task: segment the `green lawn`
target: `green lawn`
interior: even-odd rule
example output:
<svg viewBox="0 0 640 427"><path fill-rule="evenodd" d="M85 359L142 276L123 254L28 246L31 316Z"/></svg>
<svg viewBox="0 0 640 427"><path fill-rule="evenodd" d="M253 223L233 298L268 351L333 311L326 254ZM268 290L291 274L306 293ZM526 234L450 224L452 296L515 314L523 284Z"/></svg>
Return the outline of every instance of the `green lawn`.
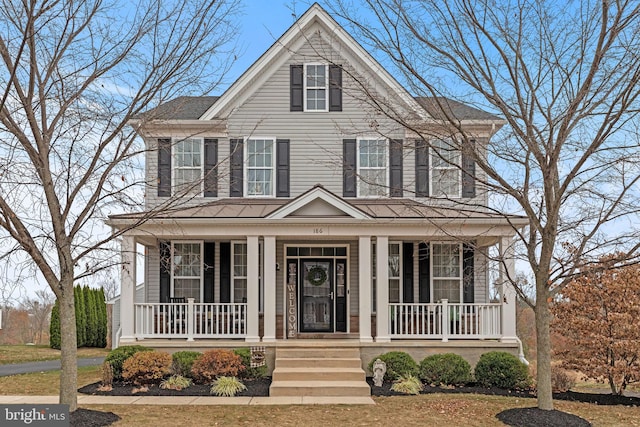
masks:
<svg viewBox="0 0 640 427"><path fill-rule="evenodd" d="M60 350L56 350L44 345L0 345L0 365L7 364L60 359ZM93 348L78 348L78 358L87 358L105 356L109 352L105 349Z"/></svg>

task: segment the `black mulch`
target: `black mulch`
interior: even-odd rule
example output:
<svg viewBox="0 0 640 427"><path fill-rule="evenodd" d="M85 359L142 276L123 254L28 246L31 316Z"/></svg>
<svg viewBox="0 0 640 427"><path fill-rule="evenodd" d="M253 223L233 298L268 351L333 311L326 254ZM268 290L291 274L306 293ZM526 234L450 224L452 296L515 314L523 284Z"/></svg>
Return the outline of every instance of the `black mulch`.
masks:
<svg viewBox="0 0 640 427"><path fill-rule="evenodd" d="M520 427L586 427L591 426L591 423L584 419L575 415L556 410L549 411L533 407L528 408L516 408L503 411L496 415L498 419L509 426Z"/></svg>
<svg viewBox="0 0 640 427"><path fill-rule="evenodd" d="M99 391L100 383L98 382L87 385L77 390L81 393L92 395L117 396L130 396L134 395L139 396L210 396L210 385L195 384L182 390L163 389L156 385L147 387L149 391L133 393L134 389L139 388L131 384L121 383L114 383L111 391ZM271 382L271 378L263 378L254 380L242 380L247 389L241 392L236 396L269 396L269 389Z"/></svg>
<svg viewBox="0 0 640 427"><path fill-rule="evenodd" d="M104 412L80 408L70 414L70 427L99 427L108 426L121 419L119 416L111 412Z"/></svg>

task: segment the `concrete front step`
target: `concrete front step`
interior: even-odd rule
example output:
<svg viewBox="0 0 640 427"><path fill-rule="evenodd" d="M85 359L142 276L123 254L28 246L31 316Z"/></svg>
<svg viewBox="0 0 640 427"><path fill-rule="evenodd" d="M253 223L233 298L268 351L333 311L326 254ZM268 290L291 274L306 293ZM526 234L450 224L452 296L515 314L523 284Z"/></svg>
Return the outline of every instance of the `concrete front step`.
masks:
<svg viewBox="0 0 640 427"><path fill-rule="evenodd" d="M365 372L359 367L355 368L325 367L309 367L287 368L278 367L273 372L272 381L330 381L334 380L347 381L366 381Z"/></svg>
<svg viewBox="0 0 640 427"><path fill-rule="evenodd" d="M370 386L364 381L275 381L271 383L270 396L370 396Z"/></svg>
<svg viewBox="0 0 640 427"><path fill-rule="evenodd" d="M292 358L280 358L279 355L276 359L275 368L314 368L361 368L361 362L360 358L306 358L302 357Z"/></svg>
<svg viewBox="0 0 640 427"><path fill-rule="evenodd" d="M280 347L276 349L277 354L277 358L311 358L315 359L326 358L360 358L360 349L356 347L316 348L318 347Z"/></svg>

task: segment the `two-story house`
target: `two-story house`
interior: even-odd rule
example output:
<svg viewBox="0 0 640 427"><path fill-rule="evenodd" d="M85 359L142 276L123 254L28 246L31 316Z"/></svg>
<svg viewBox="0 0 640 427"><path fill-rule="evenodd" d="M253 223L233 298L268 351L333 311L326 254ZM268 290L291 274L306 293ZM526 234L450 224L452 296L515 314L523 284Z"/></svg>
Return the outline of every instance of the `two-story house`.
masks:
<svg viewBox="0 0 640 427"><path fill-rule="evenodd" d="M489 248L495 247L506 260L498 276L514 272L510 252L515 226L525 225L521 217L497 214L486 208L489 194L475 181L482 174L466 151L452 148L445 136L426 140L375 110L364 90L408 113L423 130L445 128L434 99L415 98L316 3L221 96L182 97L163 104L134 123L146 143L147 210L178 197L181 203L126 233L122 240L123 268L119 344L137 343L163 349L233 347L254 343L265 346L271 369L277 348L292 345L348 345L358 349L364 367L374 355L395 349L407 350L418 360L435 352L458 352L472 361L485 351L500 349L518 353L515 323L515 295L505 284L498 297L490 299ZM473 149L482 152L493 133L505 123L500 118L460 103L441 99L472 138ZM136 243L146 247L144 303L134 302L136 273L133 252ZM109 223L116 228L132 224L137 214L112 216Z"/></svg>

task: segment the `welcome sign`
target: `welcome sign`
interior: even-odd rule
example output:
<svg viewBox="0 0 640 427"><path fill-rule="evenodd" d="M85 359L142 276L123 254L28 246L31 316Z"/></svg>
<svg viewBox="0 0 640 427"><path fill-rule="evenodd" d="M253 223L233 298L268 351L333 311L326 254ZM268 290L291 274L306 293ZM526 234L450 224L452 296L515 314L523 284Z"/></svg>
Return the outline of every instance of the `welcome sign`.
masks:
<svg viewBox="0 0 640 427"><path fill-rule="evenodd" d="M288 278L286 288L286 292L287 304L286 313L287 337L290 338L295 338L297 335L297 262L292 262L288 264Z"/></svg>

